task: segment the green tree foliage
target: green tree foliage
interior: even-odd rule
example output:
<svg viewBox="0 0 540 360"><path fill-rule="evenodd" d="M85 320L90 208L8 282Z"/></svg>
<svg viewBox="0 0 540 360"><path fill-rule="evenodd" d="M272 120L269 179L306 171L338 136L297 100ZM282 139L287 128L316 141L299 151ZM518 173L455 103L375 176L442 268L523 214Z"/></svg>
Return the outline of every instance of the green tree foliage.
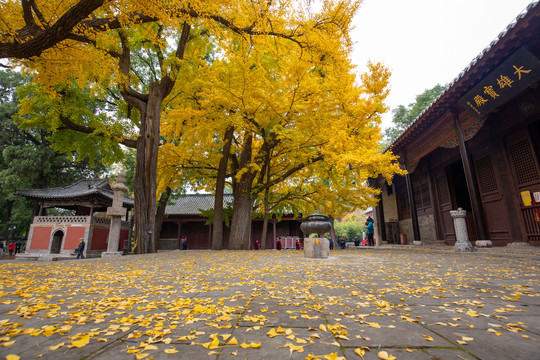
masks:
<svg viewBox="0 0 540 360"><path fill-rule="evenodd" d="M348 241L352 241L356 235L359 239L362 239L362 234L365 229L365 216L363 215L350 214L345 216L340 222L335 221L334 225L336 236L340 236L344 237Z"/></svg>
<svg viewBox="0 0 540 360"><path fill-rule="evenodd" d="M438 84L430 89L425 90L422 94L416 96L416 102L410 104L406 107L401 105L392 110L393 114L393 127L387 128L384 134L384 140L385 147L393 143L403 131L407 129L412 122L418 117L425 108L433 102L433 100L439 96L446 87Z"/></svg>
<svg viewBox="0 0 540 360"><path fill-rule="evenodd" d="M21 128L14 123L13 119L18 109L18 103L15 93L16 89L27 82L19 73L0 71L0 230L6 238L12 235L21 235L26 232L31 221L32 213L32 204L22 197L15 195L17 189L54 187L68 184L80 178L89 178L102 176L106 170L105 166L99 165L95 168L91 167L87 161L74 162L75 153L60 154L51 148L50 137L51 133L45 130L31 127Z"/></svg>

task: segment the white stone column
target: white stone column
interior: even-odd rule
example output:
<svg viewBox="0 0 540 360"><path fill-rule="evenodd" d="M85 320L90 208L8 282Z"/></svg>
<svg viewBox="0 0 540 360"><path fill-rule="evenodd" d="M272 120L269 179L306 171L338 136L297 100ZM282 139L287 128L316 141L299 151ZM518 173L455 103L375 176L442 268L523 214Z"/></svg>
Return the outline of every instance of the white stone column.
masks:
<svg viewBox="0 0 540 360"><path fill-rule="evenodd" d="M453 210L449 212L452 217L454 222L454 226L456 238L456 242L454 246L454 251L459 252L471 252L475 250L474 246L470 243L465 219L466 215L466 211L459 207L458 210Z"/></svg>
<svg viewBox="0 0 540 360"><path fill-rule="evenodd" d="M121 219L126 213L127 209L122 206L123 202L124 194L129 189L124 185L125 177L124 172L120 172L116 184L112 186L114 193L112 206L107 208L107 215L111 217L111 223L109 233L107 251L102 253L102 257L118 257L122 255L122 252L118 251L121 226Z"/></svg>

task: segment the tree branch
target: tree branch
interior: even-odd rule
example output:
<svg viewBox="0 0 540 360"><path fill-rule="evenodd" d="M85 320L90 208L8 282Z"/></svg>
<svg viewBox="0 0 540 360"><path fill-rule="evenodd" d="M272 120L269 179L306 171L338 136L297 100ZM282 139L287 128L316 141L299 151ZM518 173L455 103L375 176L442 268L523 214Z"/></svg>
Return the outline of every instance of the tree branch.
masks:
<svg viewBox="0 0 540 360"><path fill-rule="evenodd" d="M21 4L23 8L23 15L26 25L25 27L17 31L13 40L5 42L0 42L0 58L30 58L34 56L38 56L45 50L66 39L68 35L81 21L89 16L93 11L102 6L105 0L81 0L67 11L50 27L43 29L36 25L35 21L32 14L32 4L30 0L21 0ZM45 20L41 20L44 26L46 24ZM38 10L38 17L41 16Z"/></svg>
<svg viewBox="0 0 540 360"><path fill-rule="evenodd" d="M90 134L95 134L96 128L91 127L84 125L80 125L73 122L66 117L60 115L60 121L64 126L59 128L59 130L63 130L67 129L72 130L83 133ZM137 148L137 140L127 139L123 139L117 142L131 148ZM106 136L102 134L97 135L104 137Z"/></svg>

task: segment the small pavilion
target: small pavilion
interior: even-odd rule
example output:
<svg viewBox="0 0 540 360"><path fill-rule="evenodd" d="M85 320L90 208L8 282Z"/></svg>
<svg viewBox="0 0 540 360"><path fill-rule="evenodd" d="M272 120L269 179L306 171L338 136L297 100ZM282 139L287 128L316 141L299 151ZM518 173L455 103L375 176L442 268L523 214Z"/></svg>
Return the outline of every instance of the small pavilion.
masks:
<svg viewBox="0 0 540 360"><path fill-rule="evenodd" d="M85 240L86 244L84 253L86 257L99 257L102 252L106 251L111 219L105 215L108 207L113 203L114 193L107 179L91 179L87 180L80 180L68 186L43 189L19 190L18 195L34 200L34 215L27 240L25 256L37 256L41 258L70 257L78 246L81 238ZM134 201L124 196L123 205L126 209L125 219L121 224L119 251L126 247L131 227L128 218L128 213L134 206ZM70 210L74 214L66 216L48 215L47 210L52 208Z"/></svg>

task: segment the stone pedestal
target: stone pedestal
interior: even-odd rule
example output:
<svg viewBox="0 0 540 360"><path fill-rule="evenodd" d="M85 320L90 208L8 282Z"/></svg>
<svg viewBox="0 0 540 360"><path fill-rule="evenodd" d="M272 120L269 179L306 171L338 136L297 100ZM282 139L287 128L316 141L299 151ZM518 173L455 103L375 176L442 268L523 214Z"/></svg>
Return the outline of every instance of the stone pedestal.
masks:
<svg viewBox="0 0 540 360"><path fill-rule="evenodd" d="M124 172L120 172L116 184L112 186L114 192L113 203L111 207L107 208L107 215L111 217L111 223L109 233L107 251L101 254L104 257L118 257L122 255L122 252L118 251L121 225L121 218L126 215L127 208L122 207L123 203L124 193L129 189L124 185L125 177Z"/></svg>
<svg viewBox="0 0 540 360"><path fill-rule="evenodd" d="M460 208L457 210L453 210L449 212L452 217L454 222L454 226L456 238L456 242L454 246L454 251L459 252L471 252L475 250L474 246L470 243L467 230L465 218L466 216L466 211Z"/></svg>
<svg viewBox="0 0 540 360"><path fill-rule="evenodd" d="M309 258L327 258L329 255L329 240L325 238L304 238L304 257Z"/></svg>
<svg viewBox="0 0 540 360"><path fill-rule="evenodd" d="M492 240L478 240L476 241L475 242L475 247L492 247L493 245L491 241Z"/></svg>

